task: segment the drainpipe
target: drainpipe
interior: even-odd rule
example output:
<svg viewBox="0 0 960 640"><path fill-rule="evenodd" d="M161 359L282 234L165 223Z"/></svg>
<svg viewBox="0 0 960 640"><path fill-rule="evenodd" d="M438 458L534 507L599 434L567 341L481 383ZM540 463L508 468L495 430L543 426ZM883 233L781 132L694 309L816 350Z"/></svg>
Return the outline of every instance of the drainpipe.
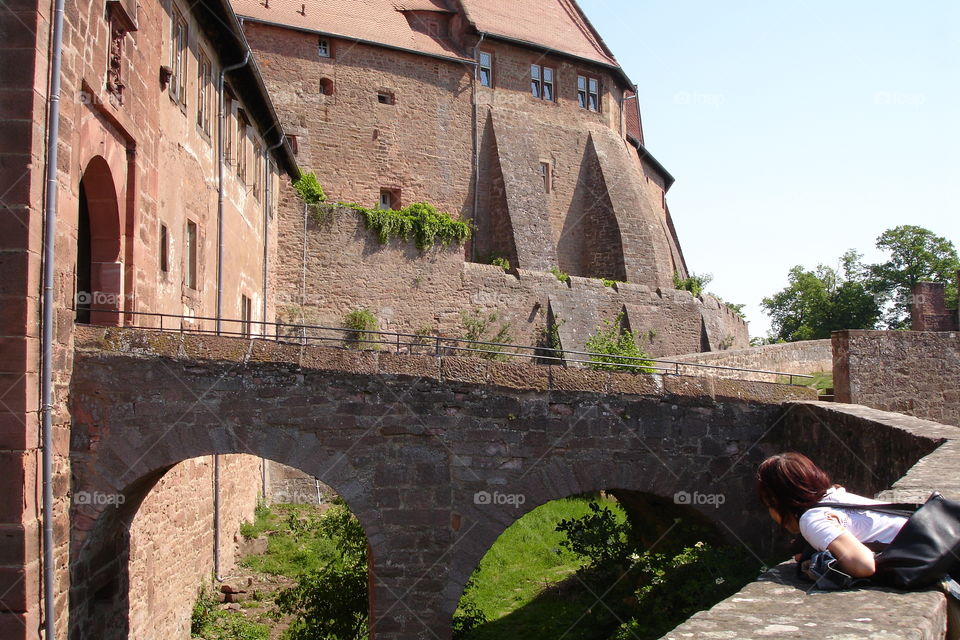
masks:
<svg viewBox="0 0 960 640"><path fill-rule="evenodd" d="M45 178L46 184L44 224L43 273L41 332L42 347L41 364L42 461L43 565L43 595L45 638L56 638L54 585L55 575L53 539L53 495L52 476L53 446L52 423L53 397L54 285L56 225L57 221L57 174L62 52L62 31L64 11L64 0L54 0L54 15L52 35L47 125Z"/></svg>
<svg viewBox="0 0 960 640"><path fill-rule="evenodd" d="M479 201L479 181L480 169L479 165L480 145L480 130L478 100L478 78L480 71L480 48L486 34L481 31L479 40L474 49L474 58L476 62L472 82L474 130L474 196L472 219L474 229L471 238L471 257L473 261L479 261L476 252L477 220Z"/></svg>
<svg viewBox="0 0 960 640"><path fill-rule="evenodd" d="M224 81L226 73L247 66L251 51L247 50L243 62L222 68L219 74L218 93L218 211L217 230L218 241L217 264L216 323L216 334L220 335L222 328L223 267L224 243L224 203L225 197L224 174L224 152L223 148L224 136ZM220 539L221 529L220 506L220 455L214 454L214 566L216 581L222 581L220 562Z"/></svg>
<svg viewBox="0 0 960 640"><path fill-rule="evenodd" d="M269 228L268 220L272 209L273 192L272 188L273 176L271 170L270 153L282 145L285 139L282 135L277 143L266 150L264 159L265 169L264 211L263 220L263 258L262 281L262 333L265 338L267 334L268 290ZM268 460L261 457L261 486L264 505L268 500Z"/></svg>
<svg viewBox="0 0 960 640"><path fill-rule="evenodd" d="M220 334L222 330L223 267L224 243L224 203L225 197L224 174L224 153L223 149L224 133L224 80L226 73L244 67L249 63L250 51L248 50L243 61L237 64L222 68L219 75L218 116L218 226L217 281L216 306L216 334Z"/></svg>

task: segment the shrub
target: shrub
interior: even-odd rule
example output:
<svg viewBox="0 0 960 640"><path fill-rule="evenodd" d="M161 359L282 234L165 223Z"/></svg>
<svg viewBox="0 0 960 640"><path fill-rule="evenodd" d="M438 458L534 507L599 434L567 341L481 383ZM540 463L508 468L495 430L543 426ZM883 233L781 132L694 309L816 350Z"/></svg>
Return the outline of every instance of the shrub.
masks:
<svg viewBox="0 0 960 640"><path fill-rule="evenodd" d="M679 273L675 272L673 276L675 289L690 291L694 297L698 297L702 295L706 286L713 280L713 276L709 274L698 275L692 272L687 278L681 278Z"/></svg>
<svg viewBox="0 0 960 640"><path fill-rule="evenodd" d="M368 603L367 593L368 581L366 555L367 541L360 523L349 511L341 498L323 516L303 522L298 520L296 527L313 529L317 535L332 539L340 555L321 569L303 575L295 586L283 590L276 595L276 606L282 614L294 616L294 620L284 636L286 640L359 640L367 635Z"/></svg>
<svg viewBox="0 0 960 640"><path fill-rule="evenodd" d="M507 322L501 322L498 330L493 334L494 325L500 321L500 315L495 311L485 315L478 310L472 313L462 312L461 316L465 329L464 339L468 341L494 343L496 344L471 344L467 347L478 351L458 352L463 355L494 360L506 360L507 357L503 350L503 344L508 344L512 341L511 324Z"/></svg>
<svg viewBox="0 0 960 640"><path fill-rule="evenodd" d="M377 349L378 334L370 333L378 330L378 321L375 315L369 310L365 308L351 311L344 316L342 325L346 328L344 342L345 346L350 349Z"/></svg>
<svg viewBox="0 0 960 640"><path fill-rule="evenodd" d="M449 214L437 211L435 207L427 203L414 203L399 210L372 209L353 204L341 203L341 205L356 210L363 216L366 228L375 232L381 244L385 244L395 237L407 241L413 235L416 247L421 250L430 249L437 241L444 246L455 243L461 245L470 237L471 231L469 224L452 218Z"/></svg>
<svg viewBox="0 0 960 640"><path fill-rule="evenodd" d="M322 187L319 183L314 173L301 173L301 177L292 184L294 188L300 197L310 209L313 220L318 224L323 222L325 218L325 209L323 205L326 201L326 195Z"/></svg>
<svg viewBox="0 0 960 640"><path fill-rule="evenodd" d="M555 321L551 322L549 317L547 323L538 329L536 341L534 346L537 347L535 353L540 359L539 364L561 364L564 357L559 331L562 321Z"/></svg>
<svg viewBox="0 0 960 640"><path fill-rule="evenodd" d="M505 271L509 271L511 267L509 260L505 257L496 255L491 257L489 263L492 265L501 267Z"/></svg>
<svg viewBox="0 0 960 640"><path fill-rule="evenodd" d="M591 353L589 366L593 369L598 370L654 373L653 363L645 352L641 350L637 343L637 332L622 328L623 315L621 311L614 321L605 320L597 332L589 337L586 342L586 349Z"/></svg>
<svg viewBox="0 0 960 640"><path fill-rule="evenodd" d="M602 282L605 287L613 288L616 284L623 284L625 282L611 279L602 279Z"/></svg>
<svg viewBox="0 0 960 640"><path fill-rule="evenodd" d="M552 274L560 281L564 283L569 284L570 280L570 276L556 267L551 267L548 271Z"/></svg>

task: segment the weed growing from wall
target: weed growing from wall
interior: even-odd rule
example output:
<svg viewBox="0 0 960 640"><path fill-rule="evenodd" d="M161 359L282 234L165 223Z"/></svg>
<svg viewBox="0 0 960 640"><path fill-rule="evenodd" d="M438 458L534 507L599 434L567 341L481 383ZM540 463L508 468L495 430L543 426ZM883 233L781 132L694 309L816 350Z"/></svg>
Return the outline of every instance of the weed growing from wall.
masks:
<svg viewBox="0 0 960 640"><path fill-rule="evenodd" d="M461 315L465 330L464 339L471 341L494 343L498 344L470 344L469 348L478 350L469 352L457 352L456 355L464 355L494 360L506 360L507 356L503 351L502 344L508 344L512 342L511 327L510 322L501 322L495 331L495 325L501 320L499 315L496 311L485 314L477 310L471 313L462 312Z"/></svg>
<svg viewBox="0 0 960 640"><path fill-rule="evenodd" d="M378 321L375 315L369 310L365 308L351 311L344 316L342 326L346 329L344 339L344 346L349 349L377 349L378 334L370 333L378 330Z"/></svg>
<svg viewBox="0 0 960 640"><path fill-rule="evenodd" d="M694 297L700 297L703 293L706 286L712 281L713 277L711 274L698 275L692 272L688 278L681 278L678 272L674 272L673 279L675 289L690 291Z"/></svg>
<svg viewBox="0 0 960 640"><path fill-rule="evenodd" d="M399 210L370 209L356 204L340 203L342 206L353 209L362 215L367 229L376 232L380 244L385 244L394 238L409 241L411 234L417 248L422 251L430 248L438 243L445 247L452 244L461 245L470 237L471 231L469 224L453 219L449 214L437 211L435 207L427 203L414 203Z"/></svg>
<svg viewBox="0 0 960 640"><path fill-rule="evenodd" d="M595 355L590 356L590 367L595 370L620 371L639 373L654 373L653 363L647 354L641 350L637 343L637 332L622 327L624 315L621 311L613 321L605 319L597 332L589 337L586 342L586 350Z"/></svg>
<svg viewBox="0 0 960 640"><path fill-rule="evenodd" d="M556 267L551 267L548 271L552 274L561 282L569 284L570 280L570 276Z"/></svg>

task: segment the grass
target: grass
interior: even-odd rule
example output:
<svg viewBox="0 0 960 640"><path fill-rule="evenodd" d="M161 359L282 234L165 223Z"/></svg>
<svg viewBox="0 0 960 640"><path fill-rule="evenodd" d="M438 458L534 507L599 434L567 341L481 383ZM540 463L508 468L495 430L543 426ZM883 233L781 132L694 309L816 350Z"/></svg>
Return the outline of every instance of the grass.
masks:
<svg viewBox="0 0 960 640"><path fill-rule="evenodd" d="M815 389L821 393L827 389L833 388L833 373L821 371L812 373L813 378L800 378L794 377L792 383L790 376L778 376L776 382L783 384L791 384L798 386L803 386Z"/></svg>
<svg viewBox="0 0 960 640"><path fill-rule="evenodd" d="M191 637L207 640L269 640L269 626L249 621L240 612L223 610L219 609L219 601L212 595L203 590L198 596L193 609L191 621Z"/></svg>
<svg viewBox="0 0 960 640"><path fill-rule="evenodd" d="M306 519L310 515L316 515L316 507L312 505L273 505L271 509L258 509L254 522L249 524L245 523L241 531L245 537L257 537L268 532L268 541L267 552L263 555L250 555L240 561L241 565L258 572L295 578L302 574L319 569L332 559L340 556L336 550L336 543L329 539L313 536L298 535L294 530L295 522Z"/></svg>
<svg viewBox="0 0 960 640"><path fill-rule="evenodd" d="M573 575L580 566L580 557L559 545L565 535L554 530L561 519L581 517L590 513L588 505L592 498L575 497L550 502L535 509L518 520L502 534L481 561L472 599L486 615L489 622L466 635L467 640L500 640L504 637L533 638L558 638L571 627L595 601ZM566 640L593 640L604 635L571 634ZM613 505L614 500L603 500Z"/></svg>

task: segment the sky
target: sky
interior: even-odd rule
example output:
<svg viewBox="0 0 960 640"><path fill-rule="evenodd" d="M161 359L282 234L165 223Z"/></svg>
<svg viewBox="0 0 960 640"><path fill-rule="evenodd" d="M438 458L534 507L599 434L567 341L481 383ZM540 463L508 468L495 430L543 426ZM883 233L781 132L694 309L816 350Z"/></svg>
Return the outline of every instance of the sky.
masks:
<svg viewBox="0 0 960 640"><path fill-rule="evenodd" d="M766 336L770 324L759 303L786 286L791 266L838 265L841 254L853 247L875 263L885 257L874 245L882 231L903 224L920 224L960 246L960 2L953 0L890 1L886 0L720 1L579 0L581 6L638 88L646 146L677 180L667 197L688 268L697 274L710 273L714 278L708 289L730 302L745 303L751 336Z"/></svg>

